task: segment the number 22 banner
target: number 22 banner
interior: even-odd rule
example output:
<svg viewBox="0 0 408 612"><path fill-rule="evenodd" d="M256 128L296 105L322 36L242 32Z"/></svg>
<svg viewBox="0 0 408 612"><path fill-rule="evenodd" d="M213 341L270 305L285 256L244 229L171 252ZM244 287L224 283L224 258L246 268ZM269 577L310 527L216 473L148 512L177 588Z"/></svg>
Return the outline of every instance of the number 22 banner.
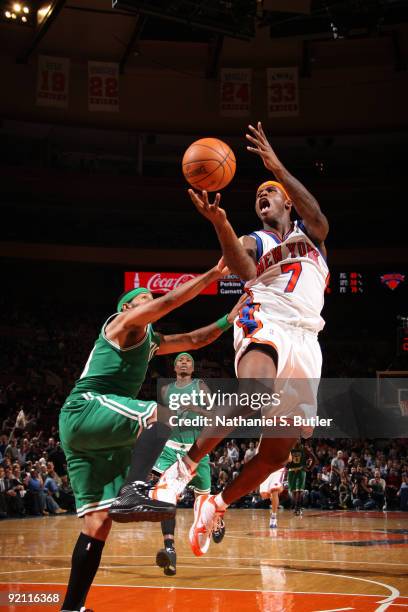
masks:
<svg viewBox="0 0 408 612"><path fill-rule="evenodd" d="M115 112L119 112L119 67L117 63L106 62L88 61L88 109L92 112L96 111Z"/></svg>
<svg viewBox="0 0 408 612"><path fill-rule="evenodd" d="M38 60L37 90L36 103L39 106L61 108L67 108L68 104L69 80L69 76L70 60L66 58L55 57L39 55Z"/></svg>
<svg viewBox="0 0 408 612"><path fill-rule="evenodd" d="M268 94L267 98L268 104L268 117L282 117L297 116L299 113L299 99L298 76L298 71L297 67L290 67L286 68L267 68L267 86Z"/></svg>
<svg viewBox="0 0 408 612"><path fill-rule="evenodd" d="M248 116L250 112L251 96L251 81L252 73L251 69L231 69L225 68L221 70L220 110L221 116L230 117L237 117Z"/></svg>

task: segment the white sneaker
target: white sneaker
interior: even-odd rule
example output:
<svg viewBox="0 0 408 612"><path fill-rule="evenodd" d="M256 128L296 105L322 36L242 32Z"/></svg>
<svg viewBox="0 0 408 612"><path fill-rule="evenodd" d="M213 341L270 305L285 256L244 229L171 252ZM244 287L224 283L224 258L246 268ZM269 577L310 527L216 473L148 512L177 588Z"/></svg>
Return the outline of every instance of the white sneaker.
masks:
<svg viewBox="0 0 408 612"><path fill-rule="evenodd" d="M193 553L197 556L201 556L207 552L209 547L213 530L218 526L225 512L219 510L215 502L215 496L206 494L197 497L194 506L194 521L189 533L189 540Z"/></svg>
<svg viewBox="0 0 408 612"><path fill-rule="evenodd" d="M155 486L150 491L148 496L152 499L170 503L176 505L178 497L183 491L195 474L191 472L189 468L182 460L181 456L178 456L177 461L166 470L162 474Z"/></svg>
<svg viewBox="0 0 408 612"><path fill-rule="evenodd" d="M277 528L277 520L276 516L271 516L270 519L269 528L272 529Z"/></svg>

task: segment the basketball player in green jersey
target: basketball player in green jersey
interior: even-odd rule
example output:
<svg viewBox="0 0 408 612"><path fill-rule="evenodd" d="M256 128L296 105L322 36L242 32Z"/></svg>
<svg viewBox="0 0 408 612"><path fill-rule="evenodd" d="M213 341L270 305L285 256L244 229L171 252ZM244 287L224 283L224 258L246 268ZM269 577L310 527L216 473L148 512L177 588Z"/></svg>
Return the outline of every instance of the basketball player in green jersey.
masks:
<svg viewBox="0 0 408 612"><path fill-rule="evenodd" d="M227 315L215 323L188 333L161 336L154 331L151 324L199 294L205 287L226 273L221 259L218 266L178 287L160 298L154 299L149 289L139 288L129 291L120 297L116 312L104 324L81 375L61 409L59 424L60 437L66 456L69 475L75 496L78 516L84 518L81 532L73 552L70 578L62 610L76 612L82 609L88 592L99 565L104 545L111 528L112 519L124 522L131 520L161 520L175 515L175 505L149 499L145 481L172 430L162 420L166 417L157 413L169 410L151 401L139 401L137 395L146 375L148 363L154 354L164 354L200 348L214 341L230 326L236 315L236 307Z"/></svg>
<svg viewBox="0 0 408 612"><path fill-rule="evenodd" d="M317 459L311 450L303 445L302 441L298 440L290 452L290 461L287 466L288 470L288 488L294 502L294 511L295 515L300 516L302 515L302 505L303 493L305 486L306 476L306 472L312 468L317 463Z"/></svg>
<svg viewBox="0 0 408 612"><path fill-rule="evenodd" d="M188 352L182 352L175 357L174 364L176 380L162 388L162 403L167 406L181 395L191 395L194 391L198 394L202 391L207 394L210 390L203 381L192 377L194 370L194 359ZM183 457L201 433L201 427L184 427L177 425L172 430L170 437L165 446L153 469L159 476L179 458ZM174 576L176 572L176 554L174 542L175 524L175 517L161 521L161 525L164 541L164 548L159 551L156 556L156 564L163 569L166 576ZM196 495L207 494L211 492L211 476L208 454L198 464L195 475L189 484L193 486ZM200 406L194 405L178 410L177 416L192 419L198 414L208 415L204 403ZM219 530L213 532L213 538L216 543L221 541L225 532L225 527L221 524Z"/></svg>

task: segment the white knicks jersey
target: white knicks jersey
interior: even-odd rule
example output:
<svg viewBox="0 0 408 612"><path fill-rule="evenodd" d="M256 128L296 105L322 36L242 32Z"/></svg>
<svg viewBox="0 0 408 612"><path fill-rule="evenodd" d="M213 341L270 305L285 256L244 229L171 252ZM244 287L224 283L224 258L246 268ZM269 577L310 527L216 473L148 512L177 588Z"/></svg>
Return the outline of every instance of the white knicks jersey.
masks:
<svg viewBox="0 0 408 612"><path fill-rule="evenodd" d="M287 234L283 236L282 241L278 234L269 230L261 230L253 232L249 235L255 238L257 247L257 277L247 282L245 288L252 295L254 305L259 303L261 308L270 318L303 327L318 332L324 327L324 321L320 314L324 304L324 294L329 276L328 266L324 258L316 246L309 237L301 221L295 221Z"/></svg>

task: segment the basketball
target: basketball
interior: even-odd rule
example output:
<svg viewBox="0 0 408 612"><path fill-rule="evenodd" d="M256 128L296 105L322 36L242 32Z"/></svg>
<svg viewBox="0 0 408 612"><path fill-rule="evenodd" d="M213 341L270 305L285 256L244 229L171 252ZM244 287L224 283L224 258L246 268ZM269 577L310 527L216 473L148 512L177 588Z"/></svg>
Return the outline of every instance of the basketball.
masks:
<svg viewBox="0 0 408 612"><path fill-rule="evenodd" d="M216 138L203 138L192 143L189 148L185 151L182 162L182 169L185 178L193 188L210 191L219 191L228 185L234 176L236 168L236 161L234 153L226 143Z"/></svg>

